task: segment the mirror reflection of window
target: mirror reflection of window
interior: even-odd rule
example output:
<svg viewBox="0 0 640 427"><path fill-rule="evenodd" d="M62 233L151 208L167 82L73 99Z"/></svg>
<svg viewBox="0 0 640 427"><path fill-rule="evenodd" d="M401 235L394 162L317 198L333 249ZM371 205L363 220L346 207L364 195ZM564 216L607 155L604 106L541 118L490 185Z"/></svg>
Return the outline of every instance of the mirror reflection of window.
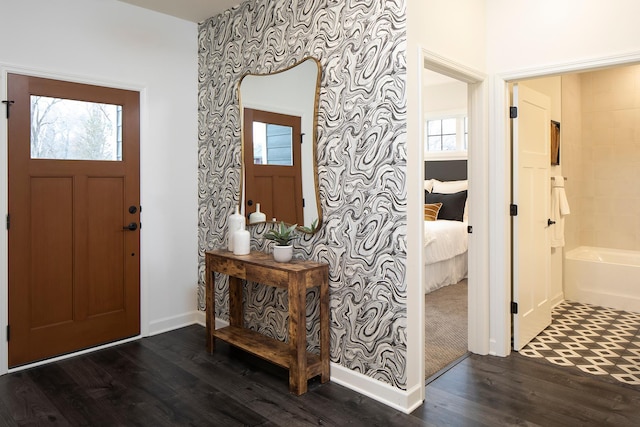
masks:
<svg viewBox="0 0 640 427"><path fill-rule="evenodd" d="M254 164L259 165L270 165L293 166L293 127L253 121L253 132Z"/></svg>

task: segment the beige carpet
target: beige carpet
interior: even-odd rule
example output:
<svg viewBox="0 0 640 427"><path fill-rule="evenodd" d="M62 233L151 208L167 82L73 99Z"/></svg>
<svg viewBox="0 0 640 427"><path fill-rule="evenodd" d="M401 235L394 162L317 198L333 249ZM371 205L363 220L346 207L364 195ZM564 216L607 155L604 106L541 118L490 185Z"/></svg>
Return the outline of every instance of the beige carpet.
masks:
<svg viewBox="0 0 640 427"><path fill-rule="evenodd" d="M425 295L425 378L430 377L466 353L468 348L467 337L467 280L465 279L457 284L444 287Z"/></svg>

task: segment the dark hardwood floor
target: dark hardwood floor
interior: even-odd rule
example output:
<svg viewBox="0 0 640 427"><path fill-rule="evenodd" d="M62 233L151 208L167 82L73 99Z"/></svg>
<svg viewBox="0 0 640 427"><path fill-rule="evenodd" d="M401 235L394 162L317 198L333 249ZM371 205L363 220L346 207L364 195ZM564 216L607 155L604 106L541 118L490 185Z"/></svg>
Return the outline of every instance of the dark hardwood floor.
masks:
<svg viewBox="0 0 640 427"><path fill-rule="evenodd" d="M408 416L336 384L311 381L307 393L298 397L288 393L287 372L219 342L213 356L205 351L204 327L194 325L185 328L81 356L6 375L0 377L0 425L173 426L182 425L205 426L301 426L310 425L337 426L472 426L476 425L607 426L640 425L640 390L609 383L516 355L506 358L470 356L428 385L426 403Z"/></svg>

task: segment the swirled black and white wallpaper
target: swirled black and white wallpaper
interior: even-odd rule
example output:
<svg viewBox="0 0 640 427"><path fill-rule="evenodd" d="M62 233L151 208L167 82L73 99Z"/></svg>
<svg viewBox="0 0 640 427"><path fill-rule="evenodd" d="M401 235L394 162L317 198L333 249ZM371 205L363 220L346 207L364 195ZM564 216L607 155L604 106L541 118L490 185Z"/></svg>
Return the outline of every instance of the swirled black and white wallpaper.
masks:
<svg viewBox="0 0 640 427"><path fill-rule="evenodd" d="M331 361L401 389L406 388L406 142L406 0L250 0L199 25L199 268L200 272L199 307L204 310L204 251L226 246L227 219L239 199L241 164L240 121L236 85L244 73L266 73L282 69L308 56L318 57L323 69L319 106L317 155L321 206L325 222L319 232L296 242L296 256L328 263L330 267ZM248 282L245 289L245 322L248 327L282 340L287 340L287 294L281 290ZM216 280L216 315L225 318L228 311L227 282ZM312 352L318 348L318 314L310 303L307 314L307 326ZM265 225L251 228L253 250L267 250L267 245L261 237L265 230ZM306 296L309 303L318 299L313 291Z"/></svg>

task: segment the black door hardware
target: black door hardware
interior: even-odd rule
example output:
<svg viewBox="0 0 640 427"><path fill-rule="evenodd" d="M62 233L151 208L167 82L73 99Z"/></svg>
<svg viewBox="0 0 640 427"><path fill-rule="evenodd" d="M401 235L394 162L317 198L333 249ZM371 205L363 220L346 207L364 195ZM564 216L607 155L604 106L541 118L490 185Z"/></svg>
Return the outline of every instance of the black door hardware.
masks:
<svg viewBox="0 0 640 427"><path fill-rule="evenodd" d="M123 227L123 230L135 231L138 228L137 223L133 222L132 222L126 226Z"/></svg>

